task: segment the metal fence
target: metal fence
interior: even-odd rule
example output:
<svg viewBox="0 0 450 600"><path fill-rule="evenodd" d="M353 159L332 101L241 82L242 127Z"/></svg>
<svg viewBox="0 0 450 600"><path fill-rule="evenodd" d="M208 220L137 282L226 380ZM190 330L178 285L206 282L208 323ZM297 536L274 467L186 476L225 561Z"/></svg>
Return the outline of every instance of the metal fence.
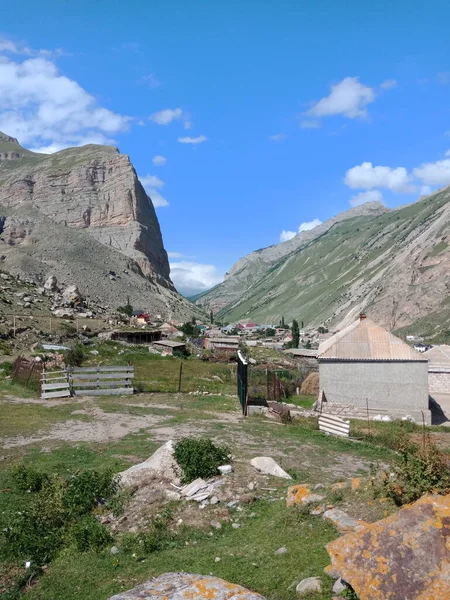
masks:
<svg viewBox="0 0 450 600"><path fill-rule="evenodd" d="M237 380L238 396L241 406L243 414L246 415L247 413L247 402L248 396L247 392L248 382L248 364L243 356L239 350L237 358Z"/></svg>
<svg viewBox="0 0 450 600"><path fill-rule="evenodd" d="M42 364L32 359L28 359L19 354L13 363L11 380L19 382L29 388L38 390L40 386L40 381L41 371L43 367Z"/></svg>
<svg viewBox="0 0 450 600"><path fill-rule="evenodd" d="M134 366L98 366L96 367L82 367L70 369L70 384L73 395L77 396L94 395L112 395L133 394L134 390L132 384L132 380L134 376Z"/></svg>

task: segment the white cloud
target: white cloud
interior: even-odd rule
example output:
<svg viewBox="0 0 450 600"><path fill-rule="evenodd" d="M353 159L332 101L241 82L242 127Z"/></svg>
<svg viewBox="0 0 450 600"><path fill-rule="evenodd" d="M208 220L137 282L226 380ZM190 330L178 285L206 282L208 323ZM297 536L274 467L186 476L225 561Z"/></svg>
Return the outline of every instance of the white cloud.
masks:
<svg viewBox="0 0 450 600"><path fill-rule="evenodd" d="M199 135L201 136L193 137L180 137L176 140L180 143L185 144L199 144L205 142L208 138L203 135Z"/></svg>
<svg viewBox="0 0 450 600"><path fill-rule="evenodd" d="M25 145L47 153L71 146L79 146L88 143L114 143L110 136L128 129L130 118L99 106L94 98L75 81L61 74L53 62L45 58L31 58L21 61L11 60L4 55L0 56L0 130L12 135Z"/></svg>
<svg viewBox="0 0 450 600"><path fill-rule="evenodd" d="M446 157L450 157L450 150L446 151L445 155Z"/></svg>
<svg viewBox="0 0 450 600"><path fill-rule="evenodd" d="M157 188L162 188L165 184L163 180L162 180L158 177L154 175L147 175L139 178L141 182L144 187Z"/></svg>
<svg viewBox="0 0 450 600"><path fill-rule="evenodd" d="M384 200L383 195L379 190L374 189L365 192L361 192L351 198L349 202L352 207L356 207L369 202L380 202L384 204Z"/></svg>
<svg viewBox="0 0 450 600"><path fill-rule="evenodd" d="M285 140L287 138L287 134L283 133L280 133L276 134L269 136L269 140L273 141L278 142Z"/></svg>
<svg viewBox="0 0 450 600"><path fill-rule="evenodd" d="M152 114L149 118L156 123L160 125L166 125L170 123L175 120L180 120L183 116L183 112L181 108L177 108L175 109L164 109Z"/></svg>
<svg viewBox="0 0 450 600"><path fill-rule="evenodd" d="M321 99L308 110L306 114L312 117L324 117L338 115L342 115L348 118L363 118L367 116L366 106L375 100L375 94L373 89L360 83L357 77L347 77L340 82L331 86L331 91L330 95Z"/></svg>
<svg viewBox="0 0 450 600"><path fill-rule="evenodd" d="M191 129L192 125L191 121L190 120L186 120L184 123L184 129L188 130Z"/></svg>
<svg viewBox="0 0 450 600"><path fill-rule="evenodd" d="M223 276L217 272L217 268L213 265L187 261L170 262L171 278L178 290L185 295L192 295L206 290L214 286L223 281Z"/></svg>
<svg viewBox="0 0 450 600"><path fill-rule="evenodd" d="M311 230L320 225L322 221L316 218L309 222L305 222L301 223L298 229L298 232L286 230L283 230L280 235L280 242L284 242L289 240L296 236L297 234L302 232Z"/></svg>
<svg viewBox="0 0 450 600"><path fill-rule="evenodd" d="M387 188L396 192L409 193L416 189L410 183L411 177L404 167L391 168L386 166L373 166L371 162L363 162L361 165L353 167L346 172L345 179L346 185L353 189L360 188L370 190L376 187Z"/></svg>
<svg viewBox="0 0 450 600"><path fill-rule="evenodd" d="M148 195L151 199L154 207L164 207L169 205L168 201L164 198L158 190L165 185L164 181L158 177L153 175L147 175L139 177L139 178Z"/></svg>
<svg viewBox="0 0 450 600"><path fill-rule="evenodd" d="M397 86L397 81L393 79L387 79L380 84L380 87L383 89L389 89L393 88Z"/></svg>
<svg viewBox="0 0 450 600"><path fill-rule="evenodd" d="M154 89L160 86L162 84L161 83L155 75L155 74L151 73L147 75L145 75L139 79L138 83L147 85L149 88Z"/></svg>
<svg viewBox="0 0 450 600"><path fill-rule="evenodd" d="M298 234L294 231L289 231L283 230L280 234L280 242L284 242L289 240L296 236Z"/></svg>
<svg viewBox="0 0 450 600"><path fill-rule="evenodd" d="M450 158L442 160L431 163L425 163L414 169L413 174L427 185L433 185L440 186L450 184Z"/></svg>
<svg viewBox="0 0 450 600"><path fill-rule="evenodd" d="M308 231L313 229L323 223L322 222L322 221L317 218L309 222L305 222L300 225L298 230L300 234L303 231Z"/></svg>
<svg viewBox="0 0 450 600"><path fill-rule="evenodd" d="M301 120L299 124L300 128L305 129L316 129L321 127L321 124L319 120L313 119L309 119L305 120Z"/></svg>
<svg viewBox="0 0 450 600"><path fill-rule="evenodd" d="M153 157L152 161L155 166L163 166L166 164L167 160L167 158L161 155L157 155Z"/></svg>
<svg viewBox="0 0 450 600"><path fill-rule="evenodd" d="M182 253L176 252L167 252L169 258L181 258L183 257Z"/></svg>
<svg viewBox="0 0 450 600"><path fill-rule="evenodd" d="M432 186L424 185L420 187L420 196L429 196L432 192L433 191L431 187Z"/></svg>
<svg viewBox="0 0 450 600"><path fill-rule="evenodd" d="M9 39L0 36L0 53L3 53L21 55L31 57L37 57L50 58L68 54L63 49L59 48L54 50L42 49L34 49L22 42L15 42Z"/></svg>

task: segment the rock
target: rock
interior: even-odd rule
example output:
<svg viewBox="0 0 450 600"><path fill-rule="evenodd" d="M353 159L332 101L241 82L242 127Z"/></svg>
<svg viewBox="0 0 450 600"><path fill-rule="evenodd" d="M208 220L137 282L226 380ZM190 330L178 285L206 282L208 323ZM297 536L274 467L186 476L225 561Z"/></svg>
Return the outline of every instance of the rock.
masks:
<svg viewBox="0 0 450 600"><path fill-rule="evenodd" d="M239 586L216 577L185 573L166 573L135 587L128 591L120 593L109 598L109 600L143 600L147 599L156 600L258 600L264 600L263 596Z"/></svg>
<svg viewBox="0 0 450 600"><path fill-rule="evenodd" d="M179 478L178 467L174 457L174 445L172 440L170 440L156 450L154 454L145 461L131 467L123 472L119 473L121 486L135 486L140 487L147 484L154 476L171 482L177 484L179 483Z"/></svg>
<svg viewBox="0 0 450 600"><path fill-rule="evenodd" d="M312 492L308 484L301 484L299 485L291 486L288 488L287 499L287 506L292 506L298 504L309 504L317 502L321 502L325 497L322 495L310 493Z"/></svg>
<svg viewBox="0 0 450 600"><path fill-rule="evenodd" d="M336 594L340 594L348 588L348 587L344 581L339 577L335 582L333 586L332 591Z"/></svg>
<svg viewBox="0 0 450 600"><path fill-rule="evenodd" d="M396 513L372 524L368 524L358 532L350 533L328 544L327 549L332 561L332 567L353 588L359 600L447 600L450 596L450 578L449 574L450 556L449 538L450 526L450 494L445 496L428 495L413 503L404 507Z"/></svg>
<svg viewBox="0 0 450 600"><path fill-rule="evenodd" d="M320 489L324 489L325 486L323 484L319 483L314 486L314 490Z"/></svg>
<svg viewBox="0 0 450 600"><path fill-rule="evenodd" d="M337 491L340 490L345 489L348 487L348 483L346 482L337 482L332 485L331 488L333 491Z"/></svg>
<svg viewBox="0 0 450 600"><path fill-rule="evenodd" d="M44 284L44 290L53 292L58 291L57 281L56 276L52 275L47 278L47 279Z"/></svg>
<svg viewBox="0 0 450 600"><path fill-rule="evenodd" d="M218 496L212 496L210 499L210 503L211 505L215 505L219 503L219 498L216 497Z"/></svg>
<svg viewBox="0 0 450 600"><path fill-rule="evenodd" d="M331 522L341 534L357 531L364 529L367 524L366 522L361 520L357 520L353 518L348 515L344 511L337 509L331 509L324 512L322 518Z"/></svg>
<svg viewBox="0 0 450 600"><path fill-rule="evenodd" d="M261 473L270 475L286 479L292 479L290 475L283 470L271 457L255 457L250 461L252 465Z"/></svg>
<svg viewBox="0 0 450 600"><path fill-rule="evenodd" d="M233 523L232 526L233 529L237 529L241 527L241 524L237 523Z"/></svg>
<svg viewBox="0 0 450 600"><path fill-rule="evenodd" d="M253 365L256 365L257 363L257 362L254 358L250 357L248 360L249 363Z"/></svg>
<svg viewBox="0 0 450 600"><path fill-rule="evenodd" d="M218 467L219 472L222 474L228 474L232 473L233 469L231 465L227 464L229 465L223 465Z"/></svg>
<svg viewBox="0 0 450 600"><path fill-rule="evenodd" d="M216 529L221 529L222 526L220 522L218 521L211 521L210 526Z"/></svg>
<svg viewBox="0 0 450 600"><path fill-rule="evenodd" d="M281 547L273 553L276 555L280 555L284 554L288 552L287 548L285 546Z"/></svg>
<svg viewBox="0 0 450 600"><path fill-rule="evenodd" d="M253 491L255 488L255 484L253 482L249 482L251 483L248 483L247 488L251 491Z"/></svg>
<svg viewBox="0 0 450 600"><path fill-rule="evenodd" d="M306 596L313 592L321 593L322 589L322 582L320 577L310 577L302 580L296 587L297 595L301 597Z"/></svg>
<svg viewBox="0 0 450 600"><path fill-rule="evenodd" d="M117 546L112 546L110 550L110 553L113 555L117 555L119 552L119 548L118 550Z"/></svg>
<svg viewBox="0 0 450 600"><path fill-rule="evenodd" d="M221 561L221 558L220 557L216 557L215 560L216 564L217 563Z"/></svg>
<svg viewBox="0 0 450 600"><path fill-rule="evenodd" d="M311 510L310 513L311 515L315 516L319 516L325 511L325 507L322 505L316 508Z"/></svg>
<svg viewBox="0 0 450 600"><path fill-rule="evenodd" d="M69 317L69 318L73 316L74 312L74 310L70 308L60 308L58 309L52 310L52 314L57 317L65 318Z"/></svg>
<svg viewBox="0 0 450 600"><path fill-rule="evenodd" d="M69 302L73 304L80 304L82 300L81 295L76 285L69 285L64 289L62 294L64 300Z"/></svg>

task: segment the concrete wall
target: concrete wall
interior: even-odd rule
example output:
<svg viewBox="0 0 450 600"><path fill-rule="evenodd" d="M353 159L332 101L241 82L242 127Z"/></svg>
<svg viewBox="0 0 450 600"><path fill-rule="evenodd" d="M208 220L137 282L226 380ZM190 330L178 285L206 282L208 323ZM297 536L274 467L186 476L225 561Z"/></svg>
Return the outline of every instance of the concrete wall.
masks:
<svg viewBox="0 0 450 600"><path fill-rule="evenodd" d="M347 361L337 362L319 361L320 388L325 394L327 402L353 406L366 409L366 398L369 404L370 414L374 415L377 409L382 413L391 413L396 416L418 414L422 411L428 411L428 362L351 362Z"/></svg>
<svg viewBox="0 0 450 600"><path fill-rule="evenodd" d="M428 372L429 393L432 395L434 393L439 393L450 394L450 368L446 368L432 367L430 365Z"/></svg>

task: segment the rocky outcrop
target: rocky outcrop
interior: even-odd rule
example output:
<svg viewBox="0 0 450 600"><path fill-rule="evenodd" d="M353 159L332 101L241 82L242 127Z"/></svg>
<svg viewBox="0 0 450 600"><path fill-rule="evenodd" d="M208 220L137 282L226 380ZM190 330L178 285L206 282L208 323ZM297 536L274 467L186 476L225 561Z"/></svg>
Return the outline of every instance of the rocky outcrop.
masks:
<svg viewBox="0 0 450 600"><path fill-rule="evenodd" d="M0 153L17 154L16 160L0 161L0 252L3 269L29 277L42 284L49 275L55 275L62 285L77 285L84 296L104 303L114 308L125 303L128 295L136 306L151 313L160 314L166 318L192 315L192 306L177 294L171 281L169 264L156 214L151 200L140 183L128 156L109 146L89 145L78 148L71 148L49 155L37 154L22 148L14 138L0 133ZM118 274L114 281L109 277L110 271Z"/></svg>
<svg viewBox="0 0 450 600"><path fill-rule="evenodd" d="M146 582L128 591L120 593L109 598L109 600L141 600L147 598L154 600L264 600L263 596L216 577L184 573L167 573L152 580Z"/></svg>
<svg viewBox="0 0 450 600"><path fill-rule="evenodd" d="M331 570L351 585L360 600L446 600L450 597L450 548L448 542L450 534L450 495L444 496L428 495L384 519L367 525L328 544L327 549L332 561Z"/></svg>

